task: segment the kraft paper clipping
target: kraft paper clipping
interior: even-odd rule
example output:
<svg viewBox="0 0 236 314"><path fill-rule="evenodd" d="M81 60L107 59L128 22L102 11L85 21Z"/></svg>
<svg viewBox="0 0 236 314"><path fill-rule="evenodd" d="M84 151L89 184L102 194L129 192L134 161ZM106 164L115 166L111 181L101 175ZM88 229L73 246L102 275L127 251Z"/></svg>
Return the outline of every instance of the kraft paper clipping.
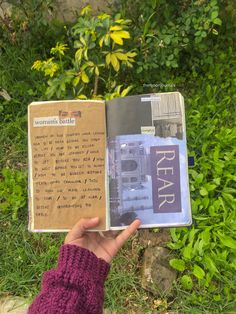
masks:
<svg viewBox="0 0 236 314"><path fill-rule="evenodd" d="M103 101L58 101L56 102L50 102L32 103L29 107L29 183L30 192L29 196L30 208L30 229L34 231L57 231L70 229L81 217L93 217L98 216L101 222L96 230L105 230L107 226L106 223L106 171L105 167L106 145L105 104Z"/></svg>

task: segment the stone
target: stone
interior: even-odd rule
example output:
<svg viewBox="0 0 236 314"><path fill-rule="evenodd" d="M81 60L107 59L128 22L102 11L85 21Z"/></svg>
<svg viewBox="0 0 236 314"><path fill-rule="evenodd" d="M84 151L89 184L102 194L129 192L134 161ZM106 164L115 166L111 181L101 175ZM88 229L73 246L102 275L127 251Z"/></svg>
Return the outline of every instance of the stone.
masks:
<svg viewBox="0 0 236 314"><path fill-rule="evenodd" d="M143 258L141 285L144 289L151 292L155 295L160 296L170 296L172 291L173 283L176 279L177 276L176 271L171 268L169 264L170 256L170 251L166 248L161 247L150 247L146 248Z"/></svg>
<svg viewBox="0 0 236 314"><path fill-rule="evenodd" d="M10 296L8 297L4 297L0 298L0 313L3 314L26 314L29 306L29 304L27 304L27 300L23 298L19 297Z"/></svg>
<svg viewBox="0 0 236 314"><path fill-rule="evenodd" d="M1 19L5 19L6 17L11 15L12 7L12 5L6 1L1 1L0 4L1 4L0 9L0 15Z"/></svg>
<svg viewBox="0 0 236 314"><path fill-rule="evenodd" d="M154 232L154 231L149 229L145 229L139 230L139 238L138 236L139 243L142 247L147 248L145 247L163 246L167 245L165 244L171 241L171 238L169 230L165 228L161 228L163 229L158 230L158 232Z"/></svg>
<svg viewBox="0 0 236 314"><path fill-rule="evenodd" d="M110 12L113 5L114 7L115 0L84 0L80 1L76 0L56 0L55 4L55 11L48 13L48 18L56 18L64 22L75 22L77 19L79 13L84 6L90 5L92 9L93 14L97 14L101 12ZM4 19L5 13L7 16L11 16L13 6L15 5L10 3L12 1L0 1L1 4L0 9L0 17Z"/></svg>
<svg viewBox="0 0 236 314"><path fill-rule="evenodd" d="M91 5L93 12L93 13L97 13L105 11L106 12L110 11L110 9L113 3L113 0L84 0L80 1L76 0L57 0L57 10L56 14L59 19L65 22L77 21L76 20L78 16L78 15L82 8L88 5Z"/></svg>

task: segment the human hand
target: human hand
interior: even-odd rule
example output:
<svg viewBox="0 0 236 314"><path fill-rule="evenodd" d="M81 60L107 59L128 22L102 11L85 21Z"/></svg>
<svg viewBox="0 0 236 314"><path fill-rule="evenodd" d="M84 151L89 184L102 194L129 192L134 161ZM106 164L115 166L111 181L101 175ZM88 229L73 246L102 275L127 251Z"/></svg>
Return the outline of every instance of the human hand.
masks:
<svg viewBox="0 0 236 314"><path fill-rule="evenodd" d="M137 230L141 223L141 221L137 219L133 221L130 225L117 236L114 238L107 238L102 236L97 232L85 232L89 229L93 228L97 226L99 222L99 217L88 219L80 219L77 223L67 235L64 242L66 244L71 244L79 246L87 249L93 252L98 258L102 258L104 260L109 264L112 260L112 259L123 245L134 233Z"/></svg>

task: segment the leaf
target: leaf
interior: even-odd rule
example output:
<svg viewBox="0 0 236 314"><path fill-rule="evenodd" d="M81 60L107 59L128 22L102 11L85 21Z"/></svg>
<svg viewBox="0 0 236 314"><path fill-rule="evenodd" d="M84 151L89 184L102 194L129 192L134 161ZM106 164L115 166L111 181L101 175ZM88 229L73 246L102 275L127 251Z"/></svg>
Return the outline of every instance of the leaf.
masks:
<svg viewBox="0 0 236 314"><path fill-rule="evenodd" d="M214 184L207 183L205 186L208 192L211 191L213 191L217 186Z"/></svg>
<svg viewBox="0 0 236 314"><path fill-rule="evenodd" d="M217 186L220 185L221 179L222 178L214 178L213 180L214 182Z"/></svg>
<svg viewBox="0 0 236 314"><path fill-rule="evenodd" d="M94 63L92 61L88 61L87 63L86 61L86 67L90 66L88 67L94 67Z"/></svg>
<svg viewBox="0 0 236 314"><path fill-rule="evenodd" d="M199 234L199 237L202 238L203 242L204 240L204 245L208 245L210 241L210 232L209 228L206 228L204 231Z"/></svg>
<svg viewBox="0 0 236 314"><path fill-rule="evenodd" d="M81 48L83 46L81 42L79 40L75 40L74 43L74 48Z"/></svg>
<svg viewBox="0 0 236 314"><path fill-rule="evenodd" d="M98 77L100 73L99 74L99 69L96 65L95 69L95 73Z"/></svg>
<svg viewBox="0 0 236 314"><path fill-rule="evenodd" d="M192 243L190 243L185 247L183 249L183 254L184 258L189 259L193 258L192 257L193 248L192 247Z"/></svg>
<svg viewBox="0 0 236 314"><path fill-rule="evenodd" d="M83 72L82 70L81 77L81 78L84 83L88 83L89 82L89 78L84 70Z"/></svg>
<svg viewBox="0 0 236 314"><path fill-rule="evenodd" d="M122 27L117 25L112 26L110 27L110 31L117 31L122 30Z"/></svg>
<svg viewBox="0 0 236 314"><path fill-rule="evenodd" d="M157 0L151 0L152 9L154 10L155 9L157 4Z"/></svg>
<svg viewBox="0 0 236 314"><path fill-rule="evenodd" d="M204 196L208 195L208 192L205 187L202 187L200 190L200 195Z"/></svg>
<svg viewBox="0 0 236 314"><path fill-rule="evenodd" d="M126 54L120 52L116 52L115 54L118 59L123 60L127 60L128 58Z"/></svg>
<svg viewBox="0 0 236 314"><path fill-rule="evenodd" d="M104 41L105 45L109 45L110 41L110 37L108 33L107 35L106 33Z"/></svg>
<svg viewBox="0 0 236 314"><path fill-rule="evenodd" d="M211 258L207 255L205 255L203 259L204 263L204 266L208 269L213 273L217 273L219 272L215 265L215 264Z"/></svg>
<svg viewBox="0 0 236 314"><path fill-rule="evenodd" d="M36 60L33 64L31 68L32 69L36 69L34 70L40 71L42 69L43 63L41 60Z"/></svg>
<svg viewBox="0 0 236 314"><path fill-rule="evenodd" d="M72 82L74 87L76 87L77 86L79 82L81 77L80 76L76 76L73 81L74 82Z"/></svg>
<svg viewBox="0 0 236 314"><path fill-rule="evenodd" d="M156 12L153 12L149 17L144 26L143 35L143 36L147 36L145 35L149 32L148 31L150 25L150 21L153 16Z"/></svg>
<svg viewBox="0 0 236 314"><path fill-rule="evenodd" d="M194 266L193 273L194 276L199 279L203 279L205 275L205 273L203 269L199 266L195 264Z"/></svg>
<svg viewBox="0 0 236 314"><path fill-rule="evenodd" d="M99 46L102 47L103 45L104 39L104 35L99 41Z"/></svg>
<svg viewBox="0 0 236 314"><path fill-rule="evenodd" d="M2 96L5 100L10 101L11 99L10 95L8 93L5 89L2 89L0 92L0 96Z"/></svg>
<svg viewBox="0 0 236 314"><path fill-rule="evenodd" d="M211 14L211 20L213 20L218 16L218 12L217 11L213 11Z"/></svg>
<svg viewBox="0 0 236 314"><path fill-rule="evenodd" d="M102 13L97 16L99 20L100 19L103 20L107 18L110 18L110 15L106 13Z"/></svg>
<svg viewBox="0 0 236 314"><path fill-rule="evenodd" d="M130 35L128 31L120 31L115 33L120 35L119 36L123 38L128 39L130 38Z"/></svg>
<svg viewBox="0 0 236 314"><path fill-rule="evenodd" d="M169 262L169 263L171 266L172 267L177 270L180 271L184 271L186 267L185 266L185 262L183 260L179 259L171 259Z"/></svg>
<svg viewBox="0 0 236 314"><path fill-rule="evenodd" d="M123 41L122 38L115 33L111 33L110 36L113 40L114 42L120 45L123 45Z"/></svg>
<svg viewBox="0 0 236 314"><path fill-rule="evenodd" d="M189 241L190 243L193 242L194 238L197 232L198 234L199 230L200 229L195 229L194 226L193 226L189 233Z"/></svg>
<svg viewBox="0 0 236 314"><path fill-rule="evenodd" d="M106 56L106 64L109 65L111 61L111 53L108 53Z"/></svg>
<svg viewBox="0 0 236 314"><path fill-rule="evenodd" d="M123 20L125 19L118 19L120 18L116 19L115 17L115 22L121 24L130 24L132 21L129 19Z"/></svg>
<svg viewBox="0 0 236 314"><path fill-rule="evenodd" d="M220 301L221 299L221 295L219 294L213 296L214 301Z"/></svg>
<svg viewBox="0 0 236 314"><path fill-rule="evenodd" d="M168 44L166 45L170 44L171 40L170 36L165 36L167 37L163 37L165 38L163 39L165 44Z"/></svg>
<svg viewBox="0 0 236 314"><path fill-rule="evenodd" d="M4 212L5 211L8 209L9 205L9 203L5 202L1 202L0 205L0 210Z"/></svg>
<svg viewBox="0 0 236 314"><path fill-rule="evenodd" d="M111 63L115 71L118 72L120 67L120 65L118 59L117 59L115 54L111 54L110 59L111 57Z"/></svg>
<svg viewBox="0 0 236 314"><path fill-rule="evenodd" d="M120 45L123 45L123 38L127 38L126 39L130 38L130 35L128 31L116 31L112 33L111 32L110 36L113 40L116 43Z"/></svg>
<svg viewBox="0 0 236 314"><path fill-rule="evenodd" d="M189 289L189 290L193 288L193 284L192 279L190 276L186 275L185 275L181 277L181 283L184 288Z"/></svg>
<svg viewBox="0 0 236 314"><path fill-rule="evenodd" d="M83 45L86 46L86 42L84 38L81 36L80 35L80 40Z"/></svg>
<svg viewBox="0 0 236 314"><path fill-rule="evenodd" d="M75 59L80 61L82 58L83 48L81 48L77 50L75 54Z"/></svg>
<svg viewBox="0 0 236 314"><path fill-rule="evenodd" d="M82 9L80 13L81 16L84 16L89 15L92 10L92 7L89 5L88 5Z"/></svg>
<svg viewBox="0 0 236 314"><path fill-rule="evenodd" d="M215 18L217 19L214 19L213 23L217 25L222 25L222 20L219 18Z"/></svg>
<svg viewBox="0 0 236 314"><path fill-rule="evenodd" d="M204 255L203 254L204 241L202 239L201 241L200 239L199 244L197 248L200 256Z"/></svg>
<svg viewBox="0 0 236 314"><path fill-rule="evenodd" d="M198 237L194 244L193 249L193 255L195 256L199 254L199 246L200 238Z"/></svg>
<svg viewBox="0 0 236 314"><path fill-rule="evenodd" d="M121 97L125 97L133 87L134 86L128 86L127 88L122 91L121 96Z"/></svg>
<svg viewBox="0 0 236 314"><path fill-rule="evenodd" d="M87 96L83 95L85 94L81 94L76 97L78 99L87 99Z"/></svg>
<svg viewBox="0 0 236 314"><path fill-rule="evenodd" d="M177 250L183 247L183 243L180 241L179 241L175 243L170 243L167 245L170 249L175 250Z"/></svg>
<svg viewBox="0 0 236 314"><path fill-rule="evenodd" d="M57 42L56 47L51 48L50 52L51 54L55 54L58 53L60 55L64 56L66 50L68 49L67 44L65 44Z"/></svg>
<svg viewBox="0 0 236 314"><path fill-rule="evenodd" d="M125 54L127 55L127 56L131 58L135 57L137 54L136 52L129 52Z"/></svg>
<svg viewBox="0 0 236 314"><path fill-rule="evenodd" d="M236 240L235 240L229 236L218 233L217 234L217 235L222 243L224 245L232 249L236 250Z"/></svg>
<svg viewBox="0 0 236 314"><path fill-rule="evenodd" d="M176 228L170 228L170 233L173 241L176 242L177 242L179 237L177 236L176 232Z"/></svg>

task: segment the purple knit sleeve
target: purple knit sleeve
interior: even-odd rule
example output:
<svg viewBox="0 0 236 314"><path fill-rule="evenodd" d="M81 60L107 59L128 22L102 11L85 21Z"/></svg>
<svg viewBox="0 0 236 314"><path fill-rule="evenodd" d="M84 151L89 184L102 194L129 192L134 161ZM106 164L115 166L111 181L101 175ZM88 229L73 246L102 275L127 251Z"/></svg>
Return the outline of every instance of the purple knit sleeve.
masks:
<svg viewBox="0 0 236 314"><path fill-rule="evenodd" d="M98 314L102 313L104 290L104 283L110 268L109 264L102 259L97 258L95 254L83 248L73 245L67 245L69 244L61 246L58 263L58 267L49 271L44 274L42 284L42 288L40 293L29 308L28 314Z"/></svg>

